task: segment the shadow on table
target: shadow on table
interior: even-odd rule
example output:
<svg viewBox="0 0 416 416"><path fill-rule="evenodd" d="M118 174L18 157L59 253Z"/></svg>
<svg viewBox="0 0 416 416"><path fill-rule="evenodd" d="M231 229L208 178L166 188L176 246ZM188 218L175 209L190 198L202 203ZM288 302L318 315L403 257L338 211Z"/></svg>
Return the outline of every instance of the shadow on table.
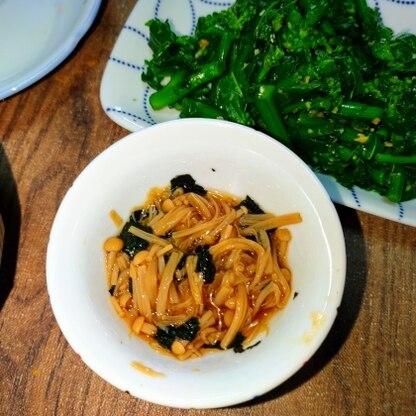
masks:
<svg viewBox="0 0 416 416"><path fill-rule="evenodd" d="M336 205L343 229L345 238L347 257L347 269L345 287L342 301L338 311L338 315L330 332L321 346L308 363L292 377L284 383L268 393L248 402L234 407L244 407L276 399L290 392L309 380L326 366L337 353L348 337L353 327L359 313L365 288L367 268L365 244L360 224L355 210L341 206Z"/></svg>
<svg viewBox="0 0 416 416"><path fill-rule="evenodd" d="M16 184L7 157L1 144L0 145L0 211L3 221L5 231L0 269L0 312L13 286L16 264L19 240L21 218L20 205L18 197Z"/></svg>

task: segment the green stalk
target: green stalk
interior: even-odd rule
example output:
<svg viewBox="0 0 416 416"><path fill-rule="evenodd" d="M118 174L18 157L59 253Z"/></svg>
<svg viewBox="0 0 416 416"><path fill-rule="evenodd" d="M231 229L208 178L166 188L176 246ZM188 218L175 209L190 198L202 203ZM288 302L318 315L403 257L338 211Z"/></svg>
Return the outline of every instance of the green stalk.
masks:
<svg viewBox="0 0 416 416"><path fill-rule="evenodd" d="M382 153L377 153L375 156L375 160L378 162L384 163L405 164L416 164L416 154L410 155L398 155Z"/></svg>
<svg viewBox="0 0 416 416"><path fill-rule="evenodd" d="M382 118L384 114L384 109L380 107L375 106L371 106L366 104L355 102L345 102L340 105L337 114L338 116L342 116L347 118L351 118L371 120L378 118Z"/></svg>
<svg viewBox="0 0 416 416"><path fill-rule="evenodd" d="M275 87L268 85L260 85L258 89L254 103L266 127L271 134L286 146L292 147L292 143L290 139L285 126L274 101Z"/></svg>
<svg viewBox="0 0 416 416"><path fill-rule="evenodd" d="M393 202L399 202L402 200L402 196L405 185L406 180L406 176L404 172L400 169L391 173L389 177L390 182L389 187L387 191L386 197Z"/></svg>

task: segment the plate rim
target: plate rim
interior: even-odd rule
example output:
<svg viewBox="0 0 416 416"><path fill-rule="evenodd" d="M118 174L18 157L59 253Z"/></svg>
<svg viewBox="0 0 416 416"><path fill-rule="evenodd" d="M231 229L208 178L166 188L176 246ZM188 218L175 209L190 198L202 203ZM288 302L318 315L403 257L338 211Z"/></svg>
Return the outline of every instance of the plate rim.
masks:
<svg viewBox="0 0 416 416"><path fill-rule="evenodd" d="M150 129L146 129L146 131L134 132L125 136L101 153L86 166L70 187L62 200L52 224L47 251L46 271L47 277L47 288L53 312L62 332L70 345L83 358L86 365L102 378L122 391L126 386L114 384L115 378L109 377L107 372L102 371L96 361L91 361L89 356L80 348L80 342L76 340L66 318L63 317L62 312L65 308L57 301L56 288L62 287L58 278L60 266L59 257L55 255L60 252L62 241L60 230L65 221L65 214L71 207L74 198L84 186L93 169L101 166L107 161L110 154L110 148L113 153L128 148L136 148L143 140L148 141L147 133ZM309 354L303 358L310 359L315 353L332 328L337 315L337 308L342 301L346 276L346 254L343 233L339 217L322 184L311 175L309 182L313 182L319 191L313 199L313 204L326 200L327 204L323 209L333 213L328 222L323 223L323 231L325 238L337 244L330 244L330 255L331 277L328 282L331 288L332 300L325 299L333 314L326 319L320 327L320 331L308 345ZM142 387L136 391L129 391L134 396L161 405L186 409L191 408L207 409L235 405L254 398L246 392L241 392L241 394L223 395L216 398L215 403L210 404L206 401L199 403L194 400L190 402L181 402L179 398L167 401L161 396L155 401L154 396L144 395L147 390ZM198 123L198 119L187 119L186 121L176 120L155 125L151 129L162 129L169 128L168 124L178 129L187 128L187 124ZM292 153L295 159L300 160L298 156L262 132L255 133L261 135L275 147L283 149L282 153ZM220 129L224 131L231 122L223 122L211 119L202 119L205 124L215 126L221 123ZM277 386L269 384L257 392L260 396ZM301 362L298 367L295 366L289 377L296 373L305 362ZM250 129L245 126L237 125L240 131ZM302 162L306 171L308 166Z"/></svg>
<svg viewBox="0 0 416 416"><path fill-rule="evenodd" d="M85 35L92 25L97 15L101 5L101 0L84 0L82 3L82 12L76 22L77 24L71 28L67 35L66 41L61 44L56 48L51 50L51 54L49 54L47 59L41 61L34 67L25 72L18 78L11 82L0 83L0 100L3 100L20 92L34 84L40 80L62 63L73 51L79 42Z"/></svg>

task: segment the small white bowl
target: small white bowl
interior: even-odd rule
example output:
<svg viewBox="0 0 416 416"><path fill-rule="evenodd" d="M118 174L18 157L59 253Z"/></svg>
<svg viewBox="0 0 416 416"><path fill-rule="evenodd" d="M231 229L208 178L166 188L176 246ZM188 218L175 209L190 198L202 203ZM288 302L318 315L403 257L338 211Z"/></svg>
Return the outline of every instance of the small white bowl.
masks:
<svg viewBox="0 0 416 416"><path fill-rule="evenodd" d="M112 145L88 165L70 188L57 213L51 232L47 255L47 283L51 304L59 326L72 347L93 371L119 389L139 398L162 405L183 408L211 408L229 406L252 399L276 387L298 371L312 356L326 337L334 321L344 288L346 261L344 238L337 213L325 190L313 172L292 152L273 139L255 130L228 122L202 119L187 119L162 123L129 135ZM271 319L269 335L263 336L259 345L241 354L229 350L182 362L155 352L145 343L129 333L128 329L112 308L106 284L102 246L104 240L117 232L108 214L113 208L126 220L133 207L143 202L149 190L156 186L167 186L174 175L190 173L200 185L244 197L249 194L266 211L277 213L300 212L304 222L291 227L292 235L289 260L293 275L293 290L296 294L284 310ZM154 377L132 368L135 360L164 376Z"/></svg>

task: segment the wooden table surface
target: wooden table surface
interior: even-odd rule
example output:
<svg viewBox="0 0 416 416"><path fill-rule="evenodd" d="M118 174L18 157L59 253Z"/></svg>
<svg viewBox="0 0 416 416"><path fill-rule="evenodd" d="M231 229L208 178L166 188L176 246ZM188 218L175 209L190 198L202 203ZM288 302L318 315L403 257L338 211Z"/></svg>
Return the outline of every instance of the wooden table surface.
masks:
<svg viewBox="0 0 416 416"><path fill-rule="evenodd" d="M306 366L285 383L259 399L230 408L205 410L185 410L167 408L142 401L114 388L92 372L77 356L65 340L54 318L48 298L45 275L45 258L49 232L58 206L72 182L86 165L97 155L128 132L111 121L102 110L99 99L99 89L103 71L115 41L136 0L108 0L103 3L94 25L69 58L48 76L25 91L0 102L0 207L6 230L3 257L0 273L0 415L226 415L240 416L245 415L414 415L416 406L416 229L343 207L337 207L345 234L348 258L345 293L338 317L326 341Z"/></svg>

